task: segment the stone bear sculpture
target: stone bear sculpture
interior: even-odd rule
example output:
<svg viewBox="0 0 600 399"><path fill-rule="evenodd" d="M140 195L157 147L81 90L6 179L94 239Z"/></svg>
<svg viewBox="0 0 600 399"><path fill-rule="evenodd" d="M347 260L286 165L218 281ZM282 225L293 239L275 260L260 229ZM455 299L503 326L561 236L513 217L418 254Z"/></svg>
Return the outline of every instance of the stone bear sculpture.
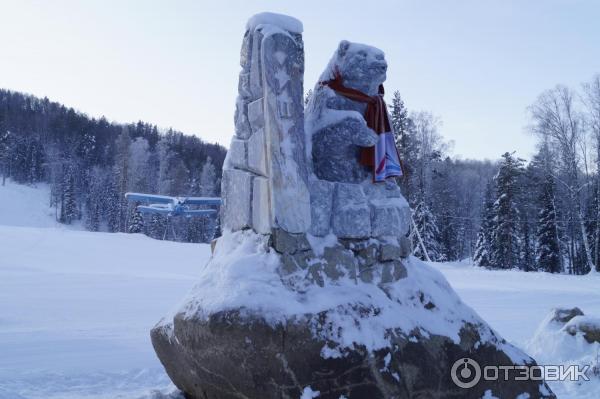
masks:
<svg viewBox="0 0 600 399"><path fill-rule="evenodd" d="M344 86L358 90L369 95L377 95L379 87L386 79L387 64L383 52L377 48L344 40L340 42L339 46L316 85L306 111L306 128L309 135L308 145L313 144L310 153L313 163L313 171L317 178L330 181L350 183L359 183L371 177L372 171L359 163L359 155L361 147L372 147L377 141L377 134L367 126L363 116L366 109L366 104L351 100L339 94L323 83L334 78L334 74L338 73L342 76Z"/></svg>

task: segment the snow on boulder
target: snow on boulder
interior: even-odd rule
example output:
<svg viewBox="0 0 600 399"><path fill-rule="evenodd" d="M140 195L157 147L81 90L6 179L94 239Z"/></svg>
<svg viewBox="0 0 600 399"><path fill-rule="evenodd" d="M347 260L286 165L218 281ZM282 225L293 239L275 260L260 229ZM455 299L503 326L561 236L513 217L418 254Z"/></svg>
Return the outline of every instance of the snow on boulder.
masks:
<svg viewBox="0 0 600 399"><path fill-rule="evenodd" d="M529 352L540 361L547 364L554 364L558 362L562 364L576 363L581 364L594 364L598 353L600 353L600 319L587 316L578 308L558 308L552 310L541 323L538 329L530 341L527 348Z"/></svg>
<svg viewBox="0 0 600 399"><path fill-rule="evenodd" d="M600 318L589 317L581 315L582 316L577 316L572 319L566 324L564 328L566 332L573 336L581 334L587 342L591 344L596 343L600 343Z"/></svg>
<svg viewBox="0 0 600 399"><path fill-rule="evenodd" d="M592 317L585 316L581 310L576 308L557 308L552 310L541 323L534 335L527 346L527 351L543 364L566 367L573 366L578 366L579 370L585 370L588 381L564 379L560 388L573 397L584 391L590 393L589 398L598 397L594 393L600 389L600 364L599 360L600 348L600 319Z"/></svg>

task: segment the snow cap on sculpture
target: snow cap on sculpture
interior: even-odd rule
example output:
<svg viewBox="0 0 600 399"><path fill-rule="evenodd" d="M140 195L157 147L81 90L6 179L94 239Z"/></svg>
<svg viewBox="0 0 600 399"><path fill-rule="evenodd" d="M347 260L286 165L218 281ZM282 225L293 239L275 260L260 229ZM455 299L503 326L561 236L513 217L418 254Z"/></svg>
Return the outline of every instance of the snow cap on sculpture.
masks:
<svg viewBox="0 0 600 399"><path fill-rule="evenodd" d="M307 183L307 171L304 144L303 74L304 70L304 58L302 36L302 24L294 18L272 13L262 13L254 16L248 21L241 51L241 70L235 117L236 134L232 141L224 168L222 189L224 202L223 211L224 227L233 231L250 228L261 234L269 234L273 229L280 228L290 233L305 233L310 225L310 201Z"/></svg>

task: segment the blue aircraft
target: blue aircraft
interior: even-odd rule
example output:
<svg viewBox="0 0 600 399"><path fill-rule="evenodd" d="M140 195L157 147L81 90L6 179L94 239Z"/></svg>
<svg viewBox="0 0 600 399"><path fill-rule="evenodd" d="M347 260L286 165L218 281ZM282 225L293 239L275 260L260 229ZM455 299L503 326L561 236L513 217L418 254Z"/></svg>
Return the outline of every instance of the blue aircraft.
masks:
<svg viewBox="0 0 600 399"><path fill-rule="evenodd" d="M174 216L188 216L186 217L209 215L218 212L214 209L190 209L189 206L193 205L216 206L221 205L221 199L217 197L174 197L161 195L138 193L126 193L125 198L131 202L139 202L148 203L148 205L138 205L137 208L141 213L152 213L165 215L169 217Z"/></svg>

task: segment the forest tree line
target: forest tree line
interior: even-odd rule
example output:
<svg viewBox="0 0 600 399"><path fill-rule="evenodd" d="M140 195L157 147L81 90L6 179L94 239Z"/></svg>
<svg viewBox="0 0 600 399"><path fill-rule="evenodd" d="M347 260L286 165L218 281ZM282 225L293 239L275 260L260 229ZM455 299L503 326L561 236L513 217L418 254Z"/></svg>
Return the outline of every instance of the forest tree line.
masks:
<svg viewBox="0 0 600 399"><path fill-rule="evenodd" d="M546 91L529 107L530 131L538 140L536 153L526 162L509 148L495 160L466 160L451 155L452 146L440 133L441 121L429 112L408 110L399 92L395 92L389 106L397 143L407 173L399 182L412 209L415 224L429 257L435 261L473 260L475 264L491 268L584 274L598 268L600 261L600 100L600 75L576 90L561 85ZM55 207L57 220L63 223L79 222L92 231L143 232L152 237L206 243L219 232L217 218L180 219L168 227L163 216L141 216L124 198L125 191L137 191L171 195L218 196L225 151L223 147L171 130L162 132L148 123L122 125L91 117L46 100L0 89L0 165L3 175L23 184L49 183L51 188L50 204ZM423 248L419 245L416 234L412 234L415 255L424 258Z"/></svg>
<svg viewBox="0 0 600 399"><path fill-rule="evenodd" d="M142 122L127 125L108 122L105 118L96 119L54 102L15 92L0 89L0 169L3 185L8 177L17 183L33 185L46 182L52 188L49 203L56 211L56 219L63 224L81 223L87 230L96 231L144 233L152 237L192 242L209 242L218 231L218 217L186 218L166 218L160 215L143 216L136 211L135 204L128 204L124 196L127 191L154 193L177 196L219 196L221 172L226 150L219 145L206 143L197 137L172 130L162 132L155 126Z"/></svg>
<svg viewBox="0 0 600 399"><path fill-rule="evenodd" d="M399 182L413 210L415 223L430 258L438 261L472 259L476 265L499 269L517 268L526 271L544 271L554 273L583 274L600 270L600 144L600 74L575 89L559 85L542 93L528 109L530 123L529 130L537 139L537 151L528 162L520 158L510 149L493 162L452 159L447 152L448 146L438 131L439 121L429 113L421 112L408 113L399 93L395 93L389 108L399 148L409 174ZM425 257L413 234L416 256Z"/></svg>

